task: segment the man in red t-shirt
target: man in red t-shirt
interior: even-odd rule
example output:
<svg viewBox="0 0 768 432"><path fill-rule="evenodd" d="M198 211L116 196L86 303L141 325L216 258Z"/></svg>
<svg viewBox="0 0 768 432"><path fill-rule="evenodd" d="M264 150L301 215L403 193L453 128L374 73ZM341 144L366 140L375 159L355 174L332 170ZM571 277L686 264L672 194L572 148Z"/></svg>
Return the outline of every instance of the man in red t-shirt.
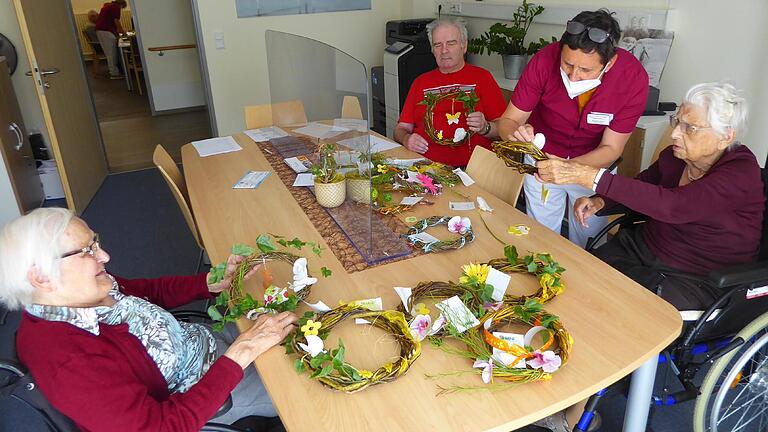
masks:
<svg viewBox="0 0 768 432"><path fill-rule="evenodd" d="M454 166L466 166L474 147L478 145L489 148L491 139L498 137L495 126L489 119L495 119L501 115L505 107L504 98L492 75L484 69L466 63L464 58L467 48L467 31L463 21L453 18L442 18L431 23L426 27L438 68L420 75L412 84L403 106L398 124L394 132L394 139L410 150L422 154L431 160ZM468 93L474 90L479 100L473 113L466 113L463 103L451 97L438 102L434 108L432 118L435 133L440 137L458 142L466 133L470 135L459 146L451 147L433 142L426 133L424 124L427 106L419 103L425 100L425 94L444 94L458 91Z"/></svg>
<svg viewBox="0 0 768 432"><path fill-rule="evenodd" d="M547 140L543 150L552 157L573 159L590 166L603 168L608 167L619 158L645 107L649 83L648 76L643 67L631 53L616 47L620 34L619 24L607 10L582 12L569 21L559 43L550 44L534 55L521 76L506 110L496 124L502 139L532 142L535 133L542 133ZM576 185L543 185L530 175L526 175L524 186L528 215L554 231L560 232L566 201L568 206L570 240L581 246L607 223L606 218L592 217L587 229L575 220L571 207L578 197L594 194L592 190Z"/></svg>
<svg viewBox="0 0 768 432"><path fill-rule="evenodd" d="M121 10L127 6L126 0L115 0L115 1L104 3L98 15L95 25L96 35L107 60L110 78L113 79L121 79L122 77L118 67L118 59L117 38L121 33L125 33L120 22Z"/></svg>

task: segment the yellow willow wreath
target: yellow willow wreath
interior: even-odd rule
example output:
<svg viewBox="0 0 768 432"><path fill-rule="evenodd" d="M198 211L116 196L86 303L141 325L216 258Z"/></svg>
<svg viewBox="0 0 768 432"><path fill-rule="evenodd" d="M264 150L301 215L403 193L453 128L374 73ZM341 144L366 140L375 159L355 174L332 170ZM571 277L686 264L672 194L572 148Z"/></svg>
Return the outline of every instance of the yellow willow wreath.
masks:
<svg viewBox="0 0 768 432"><path fill-rule="evenodd" d="M374 311L352 304L345 304L329 311L316 315L308 311L299 321L297 331L290 335L287 342L287 350L301 356L293 364L299 374L307 370L311 373L310 377L335 390L352 393L362 390L372 385L383 384L394 380L406 373L411 365L421 354L421 343L412 336L409 326L401 312L389 310L385 311ZM322 340L328 337L331 330L339 323L345 320L358 318L366 320L373 326L382 329L392 336L401 348L398 360L389 362L374 370L358 369L344 360L345 348L341 339L337 348L330 350L324 349Z"/></svg>
<svg viewBox="0 0 768 432"><path fill-rule="evenodd" d="M521 162L521 158L525 155L530 155L535 161L540 161L549 159L535 144L529 142L509 141L497 141L492 143L492 148L498 157L504 161L507 166L516 169L522 174L533 174L538 172L538 168L532 165Z"/></svg>
<svg viewBox="0 0 768 432"><path fill-rule="evenodd" d="M504 303L512 305L525 303L532 298L541 303L545 303L563 292L566 287L562 279L562 273L566 270L547 253L530 253L524 256L519 256L515 247L507 244L504 249L505 257L492 259L485 264L505 273L528 273L536 276L539 283L539 289L532 295L515 296L507 293L504 298Z"/></svg>

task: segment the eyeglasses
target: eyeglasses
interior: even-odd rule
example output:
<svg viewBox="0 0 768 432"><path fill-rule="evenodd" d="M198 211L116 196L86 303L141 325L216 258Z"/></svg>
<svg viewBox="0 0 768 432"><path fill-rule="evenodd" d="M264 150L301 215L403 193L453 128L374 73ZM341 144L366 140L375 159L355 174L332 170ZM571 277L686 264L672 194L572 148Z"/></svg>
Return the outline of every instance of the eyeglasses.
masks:
<svg viewBox="0 0 768 432"><path fill-rule="evenodd" d="M84 257L87 255L94 256L97 251L101 250L100 245L100 238L98 233L94 233L93 241L87 246L81 249L65 253L60 256L60 260L74 255L80 254Z"/></svg>
<svg viewBox="0 0 768 432"><path fill-rule="evenodd" d="M683 133L690 136L695 135L697 131L706 129L710 129L713 127L707 127L694 125L680 120L677 114L672 114L669 119L670 128L675 129L679 125Z"/></svg>
<svg viewBox="0 0 768 432"><path fill-rule="evenodd" d="M602 29L588 26L580 22L571 20L567 22L566 27L566 32L573 35L579 35L587 31L589 39L594 42L599 44L604 42L609 39L610 34L606 31Z"/></svg>

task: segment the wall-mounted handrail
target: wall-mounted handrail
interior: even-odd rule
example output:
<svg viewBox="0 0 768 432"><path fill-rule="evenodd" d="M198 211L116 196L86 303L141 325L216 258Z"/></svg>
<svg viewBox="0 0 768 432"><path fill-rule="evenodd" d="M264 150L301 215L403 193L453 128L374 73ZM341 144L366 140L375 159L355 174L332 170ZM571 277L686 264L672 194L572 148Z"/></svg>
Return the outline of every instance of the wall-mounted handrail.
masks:
<svg viewBox="0 0 768 432"><path fill-rule="evenodd" d="M148 51L153 52L168 51L172 50L189 49L196 48L196 44L187 44L183 45L176 45L168 46L152 47L148 48Z"/></svg>

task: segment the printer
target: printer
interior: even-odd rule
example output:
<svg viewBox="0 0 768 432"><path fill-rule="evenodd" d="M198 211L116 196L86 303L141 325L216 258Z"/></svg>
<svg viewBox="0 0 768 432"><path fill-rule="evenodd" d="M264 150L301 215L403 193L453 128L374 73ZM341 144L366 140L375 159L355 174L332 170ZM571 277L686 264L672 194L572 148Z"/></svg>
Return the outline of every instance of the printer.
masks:
<svg viewBox="0 0 768 432"><path fill-rule="evenodd" d="M416 19L389 21L386 25L386 41L388 45L384 53L383 65L384 79L384 98L386 109L386 135L392 139L402 106L406 98L411 85L418 76L437 67L426 32L426 25L435 19L428 18L426 19Z"/></svg>

